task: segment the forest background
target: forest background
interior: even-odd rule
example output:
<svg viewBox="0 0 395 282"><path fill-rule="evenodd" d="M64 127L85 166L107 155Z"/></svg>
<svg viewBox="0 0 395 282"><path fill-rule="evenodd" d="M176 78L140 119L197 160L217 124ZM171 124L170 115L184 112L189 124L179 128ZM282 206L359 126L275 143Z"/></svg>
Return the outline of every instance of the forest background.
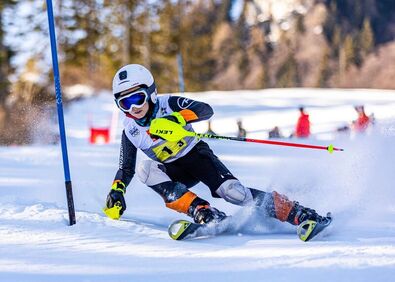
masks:
<svg viewBox="0 0 395 282"><path fill-rule="evenodd" d="M185 91L232 90L295 87L395 89L395 0L236 0L166 0L162 1L146 0L55 0L54 5L62 87L66 102L79 96L71 93L74 86L83 85L85 92L96 93L102 89L111 89L112 77L118 68L129 63L143 64L153 72L160 93L171 93L180 91L177 61L182 60ZM1 0L0 7L0 143L6 145L31 143L33 139L32 129L36 127L38 118L54 116L54 93L45 1L31 0Z"/></svg>

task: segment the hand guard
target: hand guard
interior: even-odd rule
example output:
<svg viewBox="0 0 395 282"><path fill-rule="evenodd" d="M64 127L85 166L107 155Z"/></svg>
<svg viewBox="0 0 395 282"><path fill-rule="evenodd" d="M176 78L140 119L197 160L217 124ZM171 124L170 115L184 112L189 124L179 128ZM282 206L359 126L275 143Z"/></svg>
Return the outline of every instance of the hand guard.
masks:
<svg viewBox="0 0 395 282"><path fill-rule="evenodd" d="M126 192L126 188L124 183L120 181L115 181L112 186L111 190L108 195L106 201L106 206L103 210L106 215L112 219L118 220L126 209L126 203L124 199L124 193Z"/></svg>
<svg viewBox="0 0 395 282"><path fill-rule="evenodd" d="M170 121L173 123L175 124L171 125L173 127L174 125L184 127L186 124L186 122L182 115L178 112L173 112L172 114L158 118L154 119L151 124L151 125L157 121L162 120ZM163 136L157 135L152 133L151 126L150 128L150 136L154 139L159 139L159 138L168 140L168 139L161 137ZM177 140L177 141L181 139L181 138Z"/></svg>
<svg viewBox="0 0 395 282"><path fill-rule="evenodd" d="M161 117L164 118L179 124L182 126L185 126L186 124L186 122L183 116L178 112L174 112L169 115Z"/></svg>

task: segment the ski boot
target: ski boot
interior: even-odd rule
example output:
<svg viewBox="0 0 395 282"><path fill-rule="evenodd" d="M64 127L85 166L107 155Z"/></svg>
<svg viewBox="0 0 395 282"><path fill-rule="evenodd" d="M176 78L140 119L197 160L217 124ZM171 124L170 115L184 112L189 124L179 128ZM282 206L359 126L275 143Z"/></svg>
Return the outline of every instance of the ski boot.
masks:
<svg viewBox="0 0 395 282"><path fill-rule="evenodd" d="M292 224L298 225L297 231L298 237L303 241L309 241L324 229L331 223L332 219L330 212L325 216L321 216L313 209L307 208L301 205L297 202L294 202L294 206L289 215L287 221Z"/></svg>
<svg viewBox="0 0 395 282"><path fill-rule="evenodd" d="M194 210L193 214L192 212L192 216L193 218L195 223L202 224L206 224L211 222L218 223L224 219L225 217L226 219L226 215L225 213L218 210L218 209L214 208L209 205L198 205Z"/></svg>
<svg viewBox="0 0 395 282"><path fill-rule="evenodd" d="M208 204L192 205L190 208L188 215L192 217L195 223L185 220L178 220L169 225L168 232L170 237L175 240L182 240L186 238L195 238L199 237L212 236L220 234L227 230L227 225L222 226L217 223L223 223L225 218L227 218L226 214L222 212L217 209L212 207L206 202Z"/></svg>
<svg viewBox="0 0 395 282"><path fill-rule="evenodd" d="M326 217L321 216L313 209L307 208L301 205L297 202L294 202L294 206L291 211L288 217L287 221L292 224L294 225L298 225L304 221L309 220L318 221L316 222L321 222L326 220Z"/></svg>

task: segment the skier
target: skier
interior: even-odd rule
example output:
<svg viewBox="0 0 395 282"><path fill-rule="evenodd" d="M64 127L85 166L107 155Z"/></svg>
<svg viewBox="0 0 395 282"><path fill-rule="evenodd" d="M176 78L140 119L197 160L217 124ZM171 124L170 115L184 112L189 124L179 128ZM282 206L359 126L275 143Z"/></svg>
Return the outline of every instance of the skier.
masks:
<svg viewBox="0 0 395 282"><path fill-rule="evenodd" d="M208 127L206 133L207 134L215 135L217 134L213 131L211 123L211 120L208 120Z"/></svg>
<svg viewBox="0 0 395 282"><path fill-rule="evenodd" d="M141 162L137 167L136 172L141 182L147 185L162 197L167 207L174 210L188 215L197 223L203 224L211 222L219 222L226 217L225 213L211 206L209 202L188 190L201 181L208 186L213 197L222 198L226 201L241 206L253 205L262 207L266 214L281 221L286 221L296 226L306 220L322 221L327 218L319 216L314 210L305 207L276 192L266 192L244 186L227 168L212 151L207 143L194 137L186 137L176 142L171 142L148 134L150 124L154 119L163 118L182 125L186 130L193 131L192 123L209 119L213 114L213 110L208 104L183 97L165 95L157 96L157 89L152 75L145 67L135 64L131 64L123 67L116 73L113 82L113 92L116 104L121 111L125 113L124 128L122 135L120 154L120 165L109 193L107 197L104 211L110 218L119 219L127 207L124 197L127 187L135 173L137 147L150 158Z"/></svg>

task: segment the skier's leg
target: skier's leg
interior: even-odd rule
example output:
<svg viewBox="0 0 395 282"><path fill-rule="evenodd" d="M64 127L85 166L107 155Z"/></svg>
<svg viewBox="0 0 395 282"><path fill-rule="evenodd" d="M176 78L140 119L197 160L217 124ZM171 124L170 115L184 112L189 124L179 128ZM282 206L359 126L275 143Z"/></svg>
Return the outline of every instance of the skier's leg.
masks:
<svg viewBox="0 0 395 282"><path fill-rule="evenodd" d="M198 223L207 223L211 221L219 221L226 216L225 214L211 207L209 203L192 192L188 190L187 186L179 182L173 181L166 173L165 165L151 160L145 160L137 167L137 173L140 180L160 195L163 199L167 207L190 216Z"/></svg>
<svg viewBox="0 0 395 282"><path fill-rule="evenodd" d="M296 225L307 219L315 219L320 216L314 210L303 207L296 202L290 201L287 197L276 192L264 192L259 190L246 187L240 183L220 160L214 154L207 144L201 141L195 147L187 156L179 159L166 166L173 180L189 175L193 178L201 181L210 188L213 197L220 197L230 203L242 206L253 205L260 206L265 210L266 214L281 221L286 221L292 224ZM181 172L181 175L177 176L177 172Z"/></svg>
<svg viewBox="0 0 395 282"><path fill-rule="evenodd" d="M260 206L265 210L266 214L281 221L286 221L292 224L297 225L307 219L314 219L321 217L313 210L299 205L298 202L291 201L285 196L280 194L275 191L271 192L266 192L251 188L246 187L239 182L227 168L217 157L205 142L200 141L188 155L187 159L182 158L176 161L188 170L191 174L209 187L213 197L220 197L230 203L242 206L253 205Z"/></svg>
<svg viewBox="0 0 395 282"><path fill-rule="evenodd" d="M242 206L253 205L263 207L267 214L272 217L279 219L281 221L287 221L293 207L294 203L290 201L284 196L276 192L269 193L262 191L256 189L248 188L243 185L236 179L232 179L224 182L216 191L217 194L227 201L234 204Z"/></svg>
<svg viewBox="0 0 395 282"><path fill-rule="evenodd" d="M286 221L294 225L298 225L305 220L310 219L316 221L321 218L315 211L315 210L307 208L294 201L290 201L286 196L275 191L271 192L267 192L243 186L238 180L226 180L215 192L227 201L237 205L243 206L252 204L259 207L263 207L266 212L266 214L281 221Z"/></svg>
<svg viewBox="0 0 395 282"><path fill-rule="evenodd" d="M222 184L228 180L237 180L233 175L226 167L218 158L209 147L206 142L200 141L188 154L188 155L179 159L174 162L175 163L182 167L195 178L202 182L209 187L211 192L212 196L218 198L223 197L215 192Z"/></svg>
<svg viewBox="0 0 395 282"><path fill-rule="evenodd" d="M264 192L260 190L249 188L250 189L254 199L255 205L259 207L263 207L267 214L268 215L281 221L285 221L291 223L289 224L297 225L306 220L322 220L323 217L318 214L315 210L305 207L301 205L295 201L291 201L284 195L280 194L276 191L270 192Z"/></svg>

